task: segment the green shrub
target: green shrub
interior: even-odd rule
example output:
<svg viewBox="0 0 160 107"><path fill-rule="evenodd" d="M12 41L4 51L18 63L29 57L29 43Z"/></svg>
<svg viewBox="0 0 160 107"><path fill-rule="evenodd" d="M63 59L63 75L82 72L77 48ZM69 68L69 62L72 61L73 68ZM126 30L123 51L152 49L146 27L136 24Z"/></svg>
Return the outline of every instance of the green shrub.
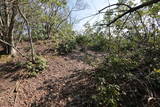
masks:
<svg viewBox="0 0 160 107"><path fill-rule="evenodd" d="M96 101L97 103L98 101L99 105L103 105L101 106L105 105L107 107L118 107L118 102L120 98L120 92L121 94L120 89L120 87L118 85L108 84L106 86L102 86L98 87L98 90L99 92L97 96L93 96L93 97Z"/></svg>
<svg viewBox="0 0 160 107"><path fill-rule="evenodd" d="M94 51L107 52L109 49L110 43L109 45L109 40L102 35L96 35L92 38L92 42L90 46L90 49Z"/></svg>
<svg viewBox="0 0 160 107"><path fill-rule="evenodd" d="M133 69L138 66L138 62L135 61L130 58L127 58L122 56L114 55L109 55L111 56L107 56L103 63L104 64L102 64L100 69L103 69L103 71L112 72L121 73L129 71Z"/></svg>
<svg viewBox="0 0 160 107"><path fill-rule="evenodd" d="M148 75L146 77L150 85L152 85L152 86L155 90L159 90L160 88L160 70L156 70L154 71L153 71Z"/></svg>
<svg viewBox="0 0 160 107"><path fill-rule="evenodd" d="M78 36L76 37L76 41L78 45L79 46L80 46L82 51L86 51L87 48L90 47L90 46L92 42L92 38L89 36Z"/></svg>
<svg viewBox="0 0 160 107"><path fill-rule="evenodd" d="M107 93L105 93L108 89L108 85L117 86L119 87L119 96L114 97L114 100L112 99L115 105L111 105L111 107L116 106L124 105L125 106L142 106L147 103L148 97L150 97L152 92L153 93L158 93L158 92L160 88L160 83L159 56L159 48L151 48L144 46L146 48L141 48L134 51L122 51L121 50L119 54L109 54L101 65L97 68L97 72L95 72L95 76L97 80L98 93L95 98L97 102L102 104L104 106L108 106L108 102L109 102L111 98L109 98ZM115 100L119 98L121 99L119 100ZM126 52L128 53L123 53Z"/></svg>
<svg viewBox="0 0 160 107"><path fill-rule="evenodd" d="M89 37L87 36L80 36L82 35L76 37L76 41L78 44L78 45L82 46L80 45L87 44L88 41L89 43Z"/></svg>
<svg viewBox="0 0 160 107"><path fill-rule="evenodd" d="M47 67L47 60L44 58L40 56L36 56L35 58L35 62L34 63L30 62L31 61L26 62L26 67L25 67L29 72L33 72L37 73L42 71L46 69Z"/></svg>
<svg viewBox="0 0 160 107"><path fill-rule="evenodd" d="M108 56L107 56L103 63L97 68L97 72L95 74L97 81L98 93L96 96L96 101L102 105L104 106L114 107L118 107L120 103L121 99L122 101L121 96L125 93L127 93L123 89L121 85L123 84L127 84L124 82L129 81L131 81L136 78L135 77L133 73L132 75L132 72L129 72L136 68L139 64L139 63L135 61L130 58L123 57L123 56L114 55L110 55Z"/></svg>
<svg viewBox="0 0 160 107"><path fill-rule="evenodd" d="M108 50L109 48L109 43L108 39L106 39L103 35L93 34L95 35L90 35L84 36L86 35L82 36L77 36L76 39L77 44L83 48L86 47L91 50L96 51L102 51L103 52Z"/></svg>
<svg viewBox="0 0 160 107"><path fill-rule="evenodd" d="M76 47L76 43L75 40L69 40L65 42L63 42L59 44L57 49L58 53L62 55L67 54L73 51L73 49L77 48Z"/></svg>

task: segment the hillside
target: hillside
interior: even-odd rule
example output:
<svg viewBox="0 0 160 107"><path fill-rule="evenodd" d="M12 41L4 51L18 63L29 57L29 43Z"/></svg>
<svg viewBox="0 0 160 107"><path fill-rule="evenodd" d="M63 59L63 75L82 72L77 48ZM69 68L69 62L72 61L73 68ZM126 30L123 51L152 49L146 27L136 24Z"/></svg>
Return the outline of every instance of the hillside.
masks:
<svg viewBox="0 0 160 107"><path fill-rule="evenodd" d="M45 53L46 47L42 47L41 45L35 45L40 53L43 53L44 57L47 59L49 67L46 70L39 74L34 77L28 77L27 73L22 70L24 69L20 68L17 68L15 62L1 63L0 66L0 100L0 107L12 107L10 106L19 107L27 107L31 106L36 107L48 107L52 106L57 107L66 107L77 106L77 105L80 107L89 104L90 95L94 94L94 89L95 85L91 75L93 71L92 72L93 67L87 64L80 60L76 59L75 59L71 56L77 54L78 56L80 52L78 53L71 53L70 55L60 56L54 55L54 53L52 52ZM18 60L17 59L21 62L22 58L18 58L14 60Z"/></svg>

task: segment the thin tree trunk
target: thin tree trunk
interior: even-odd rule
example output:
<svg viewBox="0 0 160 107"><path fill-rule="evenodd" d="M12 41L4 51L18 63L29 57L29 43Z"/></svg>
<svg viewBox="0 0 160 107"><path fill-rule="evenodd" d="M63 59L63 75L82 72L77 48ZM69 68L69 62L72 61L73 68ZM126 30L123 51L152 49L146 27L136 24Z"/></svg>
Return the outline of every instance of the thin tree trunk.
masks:
<svg viewBox="0 0 160 107"><path fill-rule="evenodd" d="M20 14L24 20L26 24L28 32L28 35L30 39L31 52L32 58L32 62L35 62L35 57L34 59L35 54L34 50L32 37L31 33L31 29L29 23L27 19L23 14L20 9L18 5L18 10Z"/></svg>

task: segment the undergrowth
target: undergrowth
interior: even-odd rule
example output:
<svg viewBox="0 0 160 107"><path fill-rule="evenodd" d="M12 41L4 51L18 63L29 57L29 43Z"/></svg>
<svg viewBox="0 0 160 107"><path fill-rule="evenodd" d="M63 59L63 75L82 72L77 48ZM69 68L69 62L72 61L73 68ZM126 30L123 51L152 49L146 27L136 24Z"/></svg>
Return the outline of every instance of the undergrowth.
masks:
<svg viewBox="0 0 160 107"><path fill-rule="evenodd" d="M147 47L149 48L140 48L134 51L128 51L127 49L121 48L123 50L119 51L116 51L119 53L114 53L110 54L107 56L102 64L100 64L96 70L95 76L97 81L97 90L98 94L93 97L97 103L97 106L117 107L121 106L122 107L139 107L152 106L156 107L160 106L159 92L160 86L160 61L159 59L160 55L159 53L160 49L158 48L151 48Z"/></svg>
<svg viewBox="0 0 160 107"><path fill-rule="evenodd" d="M25 63L25 67L27 71L32 73L34 75L37 73L41 72L46 69L48 65L47 64L47 60L41 56L36 56L35 58L35 62L34 63L30 61L28 61Z"/></svg>

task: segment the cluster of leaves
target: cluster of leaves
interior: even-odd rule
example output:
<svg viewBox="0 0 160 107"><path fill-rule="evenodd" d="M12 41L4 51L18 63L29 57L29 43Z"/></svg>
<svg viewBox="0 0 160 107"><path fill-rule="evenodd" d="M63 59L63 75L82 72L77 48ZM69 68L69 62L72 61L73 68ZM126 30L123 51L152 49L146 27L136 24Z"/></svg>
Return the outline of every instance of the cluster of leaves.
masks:
<svg viewBox="0 0 160 107"><path fill-rule="evenodd" d="M76 37L76 41L78 45L83 49L80 50L84 51L89 47L92 39L90 36L80 35Z"/></svg>
<svg viewBox="0 0 160 107"><path fill-rule="evenodd" d="M107 39L102 35L99 35L95 34L90 36L82 35L75 36L73 35L72 37L65 39L67 40L62 39L58 40L57 39L55 40L56 42L60 41L57 46L58 53L62 54L66 54L72 52L72 50L76 48L76 47L80 47L81 49L81 51L86 51L87 49L95 51L104 52L106 52L110 47L109 43L108 45L109 40Z"/></svg>
<svg viewBox="0 0 160 107"><path fill-rule="evenodd" d="M69 40L64 42L63 42L59 44L57 50L59 54L64 55L69 53L73 51L73 48L74 50L76 48L76 44L75 40Z"/></svg>
<svg viewBox="0 0 160 107"><path fill-rule="evenodd" d="M41 56L36 56L35 58L35 62L34 63L29 61L27 63L26 61L25 67L27 70L28 71L34 73L38 73L46 69L47 67L47 60Z"/></svg>
<svg viewBox="0 0 160 107"><path fill-rule="evenodd" d="M53 48L60 54L67 54L71 52L72 52L72 50L76 48L76 43L77 45L75 37L75 33L72 28L72 25L68 24L66 24L64 28L63 26L60 31L55 34L54 35L52 38L53 44Z"/></svg>
<svg viewBox="0 0 160 107"><path fill-rule="evenodd" d="M99 91L98 95L91 97L94 99L96 99L94 100L100 104L98 105L104 105L104 104L109 107L117 107L118 106L118 102L120 98L120 87L118 85L108 84L106 86L102 86L98 87L98 91Z"/></svg>
<svg viewBox="0 0 160 107"><path fill-rule="evenodd" d="M99 35L93 36L92 45L90 46L91 50L97 51L101 51L104 52L108 51L110 47L108 46L110 46L109 43L109 38L108 40L105 36L101 35L97 34Z"/></svg>
<svg viewBox="0 0 160 107"><path fill-rule="evenodd" d="M84 50L84 48L94 51L102 52L106 52L109 48L110 44L109 46L109 39L105 38L105 36L104 35L96 34L97 33L90 35L81 35L76 37L77 44L81 47L82 47L82 50Z"/></svg>

